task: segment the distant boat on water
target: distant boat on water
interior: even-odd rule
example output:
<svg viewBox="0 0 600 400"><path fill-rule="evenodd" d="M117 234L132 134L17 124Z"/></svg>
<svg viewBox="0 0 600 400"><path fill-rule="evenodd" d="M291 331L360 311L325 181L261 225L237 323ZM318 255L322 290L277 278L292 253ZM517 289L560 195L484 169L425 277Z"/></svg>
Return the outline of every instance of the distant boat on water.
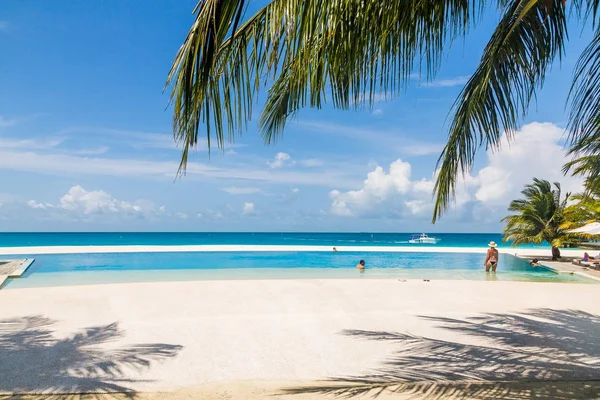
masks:
<svg viewBox="0 0 600 400"><path fill-rule="evenodd" d="M411 235L408 243L415 244L437 244L437 243L440 239L435 238L433 237L429 237L427 234L424 233L420 234Z"/></svg>

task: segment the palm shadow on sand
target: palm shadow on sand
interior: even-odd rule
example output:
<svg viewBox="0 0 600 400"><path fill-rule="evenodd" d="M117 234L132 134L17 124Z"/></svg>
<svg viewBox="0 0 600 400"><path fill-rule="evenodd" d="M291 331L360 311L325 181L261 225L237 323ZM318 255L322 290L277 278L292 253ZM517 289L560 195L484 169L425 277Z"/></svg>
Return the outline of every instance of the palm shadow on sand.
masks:
<svg viewBox="0 0 600 400"><path fill-rule="evenodd" d="M423 399L465 398L472 399L600 399L600 316L572 310L535 309L521 314L486 314L464 320L439 317L420 317L431 321L439 328L455 332L474 345L395 332L346 330L342 334L365 340L391 341L397 343L398 350L378 368L365 375L333 378L318 385L285 389L286 395L307 393L345 397L363 396L376 397L382 393L401 393L408 398Z"/></svg>
<svg viewBox="0 0 600 400"><path fill-rule="evenodd" d="M129 387L133 381L125 377L127 371L139 371L150 368L153 362L159 362L177 355L183 346L164 344L143 344L126 347L100 347L121 338L123 334L117 323L101 326L87 328L68 337L58 338L54 336L52 327L55 321L39 316L0 320L0 393L14 393L10 398L17 399L24 393L45 393L37 398L66 398L62 395L53 396L59 393L91 393L114 392L127 393L133 398L136 392Z"/></svg>

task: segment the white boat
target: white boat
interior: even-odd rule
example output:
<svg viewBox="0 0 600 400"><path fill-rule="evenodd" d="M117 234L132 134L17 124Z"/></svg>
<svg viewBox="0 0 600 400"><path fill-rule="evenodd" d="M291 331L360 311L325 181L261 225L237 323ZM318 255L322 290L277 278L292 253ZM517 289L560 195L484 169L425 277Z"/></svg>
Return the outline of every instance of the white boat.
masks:
<svg viewBox="0 0 600 400"><path fill-rule="evenodd" d="M417 244L436 244L439 239L431 237L428 237L428 235L424 233L420 234L411 235L408 243Z"/></svg>

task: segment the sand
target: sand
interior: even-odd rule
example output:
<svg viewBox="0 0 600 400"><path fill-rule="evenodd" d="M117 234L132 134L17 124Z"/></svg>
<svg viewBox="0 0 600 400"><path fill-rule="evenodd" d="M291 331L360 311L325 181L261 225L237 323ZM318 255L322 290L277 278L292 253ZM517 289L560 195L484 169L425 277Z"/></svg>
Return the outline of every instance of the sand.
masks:
<svg viewBox="0 0 600 400"><path fill-rule="evenodd" d="M169 392L150 392L103 394L79 394L57 395L48 394L36 395L0 396L0 400L122 400L130 399L141 400L172 400L241 399L298 400L340 399L352 398L357 399L397 400L442 399L446 400L465 399L540 399L551 400L600 399L600 381L564 381L542 382L449 382L442 383L423 382L412 385L393 385L382 390L375 388L369 392L353 395L341 388L340 392L326 393L314 391L316 385L322 385L324 382L264 381L234 381L211 384Z"/></svg>
<svg viewBox="0 0 600 400"><path fill-rule="evenodd" d="M341 386L347 394L355 379L372 386L389 388L404 381L401 392L425 390L435 383L441 393L466 393L478 385L488 399L505 390L505 381L562 381L571 399L597 389L579 385L577 393L567 382L575 380L600 381L600 285L488 281L410 281L358 280L213 281L137 283L5 290L0 292L0 393L131 391L152 393L146 398L261 398L291 387L301 387L298 399L321 398L329 385ZM475 381L479 384L466 386L455 381Z"/></svg>

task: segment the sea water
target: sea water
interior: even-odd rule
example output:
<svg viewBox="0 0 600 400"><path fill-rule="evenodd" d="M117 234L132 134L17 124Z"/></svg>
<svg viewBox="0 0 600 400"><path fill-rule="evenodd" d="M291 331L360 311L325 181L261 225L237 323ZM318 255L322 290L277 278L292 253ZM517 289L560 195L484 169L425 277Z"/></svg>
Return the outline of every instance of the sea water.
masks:
<svg viewBox="0 0 600 400"><path fill-rule="evenodd" d="M408 243L411 233L266 233L229 233L221 232L217 233L143 232L109 233L0 233L0 247L43 246L86 246L95 245L99 246L118 245L283 245L348 246L420 246ZM491 241L502 243L502 235L493 233L429 233L430 236L440 239L437 246L452 247L478 247L485 246ZM548 247L547 244L520 246L533 248ZM412 232L417 235L421 232Z"/></svg>

